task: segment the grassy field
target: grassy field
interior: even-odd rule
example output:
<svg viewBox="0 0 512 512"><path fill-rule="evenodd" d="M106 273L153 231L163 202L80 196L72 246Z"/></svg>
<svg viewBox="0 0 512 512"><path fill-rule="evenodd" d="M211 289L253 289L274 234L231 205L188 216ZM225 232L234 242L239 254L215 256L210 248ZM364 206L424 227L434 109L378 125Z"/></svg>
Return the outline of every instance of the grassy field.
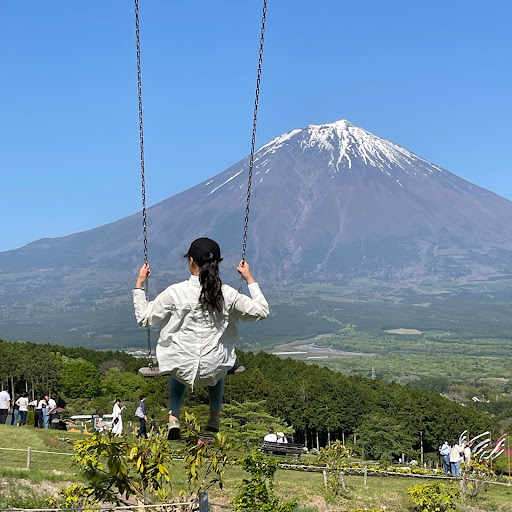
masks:
<svg viewBox="0 0 512 512"><path fill-rule="evenodd" d="M83 435L64 432L38 430L31 427L19 428L0 425L0 487L2 491L0 497L0 508L13 507L44 507L44 497L55 493L60 487L80 480L80 476L72 466L70 455L32 453L31 469L26 471L26 452L5 451L1 448L26 448L30 446L35 450L72 454L72 440L81 439ZM317 512L324 511L341 512L357 508L386 506L386 510L397 512L411 511L412 504L407 494L407 488L428 481L423 478L370 476L366 487L362 476L350 476L346 478L347 491L344 496L333 499L326 497L322 473L279 470L276 475L275 489L282 499L298 499L301 512ZM512 486L494 486L477 501L459 504L457 510L472 512L512 512ZM222 505L229 504L246 474L238 465L229 465L226 470L225 487L222 491L217 489L210 492L210 502ZM183 488L185 484L182 461L175 461L171 473L175 490ZM451 485L455 488L458 484L454 481Z"/></svg>

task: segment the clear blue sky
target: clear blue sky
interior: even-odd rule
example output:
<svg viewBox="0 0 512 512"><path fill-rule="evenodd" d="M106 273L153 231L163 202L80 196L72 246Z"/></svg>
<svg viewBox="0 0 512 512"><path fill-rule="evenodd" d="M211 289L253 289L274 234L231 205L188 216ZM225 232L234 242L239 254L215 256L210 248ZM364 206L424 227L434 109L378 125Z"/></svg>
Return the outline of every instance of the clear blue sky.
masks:
<svg viewBox="0 0 512 512"><path fill-rule="evenodd" d="M340 0L269 0L257 142L258 146L291 129L345 118L375 134L395 142L470 181L512 199L512 170L511 165L512 69L510 65L512 1L433 0L426 2L368 0L360 3ZM96 227L141 210L136 69L133 0L94 0L86 2L54 0L50 2L0 0L0 13L2 114L0 156L2 183L0 250L14 249L38 238L60 236ZM147 191L147 205L152 205L226 169L249 153L262 0L140 0Z"/></svg>

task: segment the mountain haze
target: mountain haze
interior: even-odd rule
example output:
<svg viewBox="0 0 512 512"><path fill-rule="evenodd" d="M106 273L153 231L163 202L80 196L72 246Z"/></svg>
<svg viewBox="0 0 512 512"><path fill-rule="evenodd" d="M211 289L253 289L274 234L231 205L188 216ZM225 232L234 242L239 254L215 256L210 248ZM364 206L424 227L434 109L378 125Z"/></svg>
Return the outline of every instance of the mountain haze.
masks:
<svg viewBox="0 0 512 512"><path fill-rule="evenodd" d="M415 284L425 280L481 280L512 273L512 202L460 178L394 143L378 137L342 119L332 124L313 125L284 134L261 147L255 155L247 256L259 281L268 289L313 282L346 282L357 279L385 283ZM19 249L0 253L1 289L0 330L22 339L27 322L45 323L51 317L58 331L63 314L70 323L84 312L95 313L99 322L112 323L112 329L131 314L129 291L132 287L136 270L142 261L141 216L137 214L107 225L65 237L39 240ZM233 269L240 257L246 201L248 162L247 157L218 175L148 209L149 259L155 274L151 285L156 293L168 282L188 277L183 257L191 240L199 236L208 236L218 240L223 251L223 279L236 285L237 278Z"/></svg>

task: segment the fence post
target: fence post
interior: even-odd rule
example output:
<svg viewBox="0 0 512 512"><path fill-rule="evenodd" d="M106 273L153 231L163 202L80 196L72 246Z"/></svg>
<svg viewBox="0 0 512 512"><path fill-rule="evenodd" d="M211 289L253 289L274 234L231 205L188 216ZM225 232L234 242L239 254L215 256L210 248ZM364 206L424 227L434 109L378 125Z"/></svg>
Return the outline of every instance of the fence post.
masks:
<svg viewBox="0 0 512 512"><path fill-rule="evenodd" d="M31 447L29 446L27 450L27 460L26 469L28 470L30 469L31 459Z"/></svg>
<svg viewBox="0 0 512 512"><path fill-rule="evenodd" d="M326 469L324 469L322 470L323 474L324 484L325 489L329 488L328 487L327 473Z"/></svg>
<svg viewBox="0 0 512 512"><path fill-rule="evenodd" d="M364 485L366 488L367 484L367 466L365 466L364 469Z"/></svg>
<svg viewBox="0 0 512 512"><path fill-rule="evenodd" d="M199 496L199 512L208 512L209 507L208 500L208 493L206 492L201 492Z"/></svg>

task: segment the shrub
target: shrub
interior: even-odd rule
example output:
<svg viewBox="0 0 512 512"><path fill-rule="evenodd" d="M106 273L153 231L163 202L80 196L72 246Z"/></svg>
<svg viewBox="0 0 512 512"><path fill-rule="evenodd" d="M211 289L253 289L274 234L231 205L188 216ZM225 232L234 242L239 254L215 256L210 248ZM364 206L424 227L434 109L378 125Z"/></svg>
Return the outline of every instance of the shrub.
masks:
<svg viewBox="0 0 512 512"><path fill-rule="evenodd" d="M439 483L417 485L411 488L408 488L407 491L415 505L415 509L424 512L443 512L449 509L455 509L454 499L460 495L459 491L452 490L448 489L444 483L437 482Z"/></svg>
<svg viewBox="0 0 512 512"><path fill-rule="evenodd" d="M349 450L339 441L335 441L326 447L322 448L318 457L318 462L325 464L326 468L329 473L329 486L332 493L337 496L346 491L346 487L344 477L344 470L347 466L347 461L349 454Z"/></svg>
<svg viewBox="0 0 512 512"><path fill-rule="evenodd" d="M87 483L76 485L60 491L58 497L49 499L48 504L53 507L95 509L102 503L127 504L130 497L147 504L165 503L177 497L172 485L170 469L174 452L169 442L162 436L152 436L148 439L137 439L121 440L110 435L106 436L97 433L91 437L75 443L75 463L80 469ZM179 491L178 496L186 501L193 501L203 492L215 485L222 487L223 468L227 462L227 454L228 446L223 435L218 433L211 442L203 442L200 437L200 431L193 416L186 414L186 445L183 449L187 482L187 488Z"/></svg>
<svg viewBox="0 0 512 512"><path fill-rule="evenodd" d="M274 492L274 478L279 465L278 461L269 458L260 452L255 451L237 462L251 475L250 479L244 479L241 485L238 487L239 491L232 503L238 511L250 509L265 512L292 512L297 506L297 500L280 503L278 498Z"/></svg>

